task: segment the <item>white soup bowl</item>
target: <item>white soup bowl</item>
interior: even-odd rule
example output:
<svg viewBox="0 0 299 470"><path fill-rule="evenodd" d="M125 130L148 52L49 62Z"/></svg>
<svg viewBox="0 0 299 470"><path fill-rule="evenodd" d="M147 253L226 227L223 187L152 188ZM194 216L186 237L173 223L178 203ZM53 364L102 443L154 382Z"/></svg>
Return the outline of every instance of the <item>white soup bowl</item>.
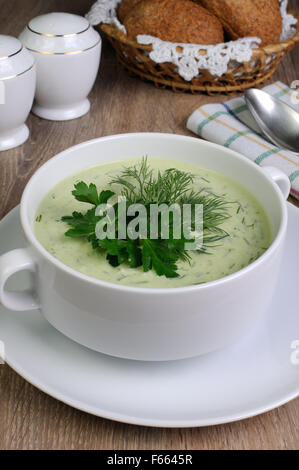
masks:
<svg viewBox="0 0 299 470"><path fill-rule="evenodd" d="M261 168L236 152L195 138L176 135L154 133L128 134L105 137L80 144L61 153L44 164L33 176L25 188L21 203L21 224L29 246L7 253L0 258L0 300L7 309L18 310L39 309L48 321L61 332L82 345L106 354L128 359L155 361L181 359L199 355L230 345L248 331L265 312L271 301L279 270L287 227L286 199L290 188L289 180L281 171L271 168ZM70 175L93 165L143 156L144 155L189 162L214 170L228 177L232 177L255 195L267 212L272 227L273 241L270 247L260 258L240 271L221 279L204 284L185 287L161 289L124 286L106 282L86 276L65 265L50 254L39 242L34 234L33 227L37 209L43 197L58 183ZM10 292L5 289L5 283L10 276L21 270L29 270L34 273L35 283L32 292Z"/></svg>

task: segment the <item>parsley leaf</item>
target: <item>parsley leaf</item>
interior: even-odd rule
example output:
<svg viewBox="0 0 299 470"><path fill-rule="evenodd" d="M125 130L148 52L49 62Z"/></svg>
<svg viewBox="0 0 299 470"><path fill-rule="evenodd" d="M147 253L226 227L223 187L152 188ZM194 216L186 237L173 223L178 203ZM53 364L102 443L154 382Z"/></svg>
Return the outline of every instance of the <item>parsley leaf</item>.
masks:
<svg viewBox="0 0 299 470"><path fill-rule="evenodd" d="M149 271L150 269L154 269L156 273L160 276L164 275L169 278L175 278L180 276L177 272L177 267L176 263L179 257L178 254L168 248L164 240L155 240L145 239L143 241L142 252L143 268L145 272Z"/></svg>
<svg viewBox="0 0 299 470"><path fill-rule="evenodd" d="M74 238L82 237L94 234L96 224L101 218L95 215L95 208L94 208L87 211L84 215L79 212L73 212L72 216L64 216L61 220L65 222L73 228L67 231L65 235L69 237L76 237Z"/></svg>
<svg viewBox="0 0 299 470"><path fill-rule="evenodd" d="M99 197L98 192L96 186L92 182L89 186L84 182L82 181L76 184L75 183L75 188L72 192L76 200L83 202L89 203L96 206L99 205Z"/></svg>

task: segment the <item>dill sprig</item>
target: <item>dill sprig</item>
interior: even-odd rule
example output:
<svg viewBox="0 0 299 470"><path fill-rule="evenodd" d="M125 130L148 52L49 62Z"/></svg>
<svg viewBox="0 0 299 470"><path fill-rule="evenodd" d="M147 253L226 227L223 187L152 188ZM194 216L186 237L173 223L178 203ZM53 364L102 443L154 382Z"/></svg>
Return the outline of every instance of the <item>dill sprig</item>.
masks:
<svg viewBox="0 0 299 470"><path fill-rule="evenodd" d="M130 204L141 203L146 206L150 204L161 204L165 203L170 205L179 202L188 191L194 180L194 175L173 168L168 169L163 172L159 171L156 177L153 171L149 166L147 157L143 157L140 164L124 168L121 174L110 182L110 184L117 184L121 186L121 193L127 200Z"/></svg>
<svg viewBox="0 0 299 470"><path fill-rule="evenodd" d="M129 204L141 203L148 208L152 204L177 204L181 207L187 204L192 206L199 205L203 205L203 245L200 251L207 252L209 246L214 243L226 238L229 234L220 227L223 222L230 217L228 210L229 204L223 197L208 193L208 195L202 187L199 191L195 191L192 187L196 176L188 172L184 172L175 168L169 168L163 172L159 171L155 177L154 171L150 168L147 157L143 157L140 164L124 168L119 176L113 179L109 185L119 185L121 195L125 197Z"/></svg>

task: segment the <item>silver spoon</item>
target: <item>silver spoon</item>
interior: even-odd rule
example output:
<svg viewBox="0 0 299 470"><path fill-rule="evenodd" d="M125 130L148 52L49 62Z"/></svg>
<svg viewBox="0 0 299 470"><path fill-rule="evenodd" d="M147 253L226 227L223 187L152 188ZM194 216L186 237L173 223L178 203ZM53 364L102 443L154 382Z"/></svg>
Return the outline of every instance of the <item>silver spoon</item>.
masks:
<svg viewBox="0 0 299 470"><path fill-rule="evenodd" d="M252 115L259 127L269 140L277 146L299 153L299 114L289 106L265 92L258 89L250 89L245 94L246 103Z"/></svg>

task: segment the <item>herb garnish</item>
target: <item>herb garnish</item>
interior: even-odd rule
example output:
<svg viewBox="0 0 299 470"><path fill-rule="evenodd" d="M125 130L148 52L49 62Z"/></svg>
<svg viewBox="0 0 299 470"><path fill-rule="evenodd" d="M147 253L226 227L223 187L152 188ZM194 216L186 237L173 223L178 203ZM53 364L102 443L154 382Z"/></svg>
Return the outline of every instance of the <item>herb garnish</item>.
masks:
<svg viewBox="0 0 299 470"><path fill-rule="evenodd" d="M124 168L119 177L113 179L110 184L119 187L117 194L125 198L127 207L133 204L141 204L146 208L147 218L147 237L134 239L127 237L123 239L118 239L118 204L114 204L115 215L116 238L99 239L96 235L96 225L105 215L98 215L96 210L99 205L107 203L116 193L109 190L98 191L94 183L88 185L82 181L76 184L72 193L76 200L93 205L86 213L75 212L70 216L65 216L61 219L72 227L64 235L75 238L84 238L91 243L94 249L106 253L106 258L110 264L115 267L125 263L132 268L142 267L145 273L152 269L160 276L164 275L168 278L179 277L177 264L179 260L190 261L190 254L185 248L185 242L191 242L182 236L178 240L174 236L174 216L170 212L169 225L169 237L165 239L161 235L160 220L158 239L150 239L150 205L155 204L168 204L166 205L177 204L181 207L185 204L190 204L193 209L198 204L203 204L203 245L197 252L208 253L208 248L229 235L220 226L229 216L227 211L229 203L224 200L221 196L205 194L204 189L196 191L192 187L195 178L192 174L173 168L154 174L148 163L147 158L143 158L140 164ZM126 215L126 221L127 227L134 218Z"/></svg>

